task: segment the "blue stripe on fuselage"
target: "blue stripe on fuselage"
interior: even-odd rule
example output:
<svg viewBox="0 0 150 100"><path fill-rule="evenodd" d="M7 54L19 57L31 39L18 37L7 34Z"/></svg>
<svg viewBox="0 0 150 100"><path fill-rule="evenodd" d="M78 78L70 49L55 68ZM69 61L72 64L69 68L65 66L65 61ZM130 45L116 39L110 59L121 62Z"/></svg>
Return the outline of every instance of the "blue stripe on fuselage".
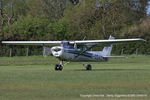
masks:
<svg viewBox="0 0 150 100"><path fill-rule="evenodd" d="M63 46L63 48L68 49L73 49L73 47L69 46Z"/></svg>

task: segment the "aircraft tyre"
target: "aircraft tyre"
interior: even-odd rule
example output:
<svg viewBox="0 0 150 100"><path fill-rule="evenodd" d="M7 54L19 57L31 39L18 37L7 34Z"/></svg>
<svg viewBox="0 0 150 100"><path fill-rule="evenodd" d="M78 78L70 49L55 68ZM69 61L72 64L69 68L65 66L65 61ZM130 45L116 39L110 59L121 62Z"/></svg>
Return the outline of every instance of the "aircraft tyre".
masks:
<svg viewBox="0 0 150 100"><path fill-rule="evenodd" d="M62 65L59 65L59 70L62 70L63 69Z"/></svg>
<svg viewBox="0 0 150 100"><path fill-rule="evenodd" d="M92 67L89 63L86 67L86 70L92 70Z"/></svg>
<svg viewBox="0 0 150 100"><path fill-rule="evenodd" d="M56 72L58 70L62 70L63 69L62 65L60 65L56 64L55 67Z"/></svg>

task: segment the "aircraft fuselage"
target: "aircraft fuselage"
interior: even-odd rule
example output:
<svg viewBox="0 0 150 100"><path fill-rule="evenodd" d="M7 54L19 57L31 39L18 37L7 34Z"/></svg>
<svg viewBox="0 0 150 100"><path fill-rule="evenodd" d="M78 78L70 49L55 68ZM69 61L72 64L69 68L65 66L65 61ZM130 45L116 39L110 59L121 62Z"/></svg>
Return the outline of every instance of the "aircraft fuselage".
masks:
<svg viewBox="0 0 150 100"><path fill-rule="evenodd" d="M88 51L82 52L84 51L82 50L86 48L82 48L75 49L74 46L66 45L62 45L64 46L56 46L51 48L51 51L54 57L55 56L57 58L62 61L68 61L81 62L85 62L89 61L94 62L98 62L107 61L107 59L104 59L101 52L99 51L94 51L96 52L92 51Z"/></svg>

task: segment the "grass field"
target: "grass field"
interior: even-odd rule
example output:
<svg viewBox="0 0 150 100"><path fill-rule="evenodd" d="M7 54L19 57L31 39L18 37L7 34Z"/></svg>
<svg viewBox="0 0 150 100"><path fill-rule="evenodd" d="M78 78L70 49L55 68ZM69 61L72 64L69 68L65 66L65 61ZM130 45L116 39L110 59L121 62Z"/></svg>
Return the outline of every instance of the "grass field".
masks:
<svg viewBox="0 0 150 100"><path fill-rule="evenodd" d="M133 55L128 57L128 59L124 58L111 59L110 62L95 63L91 63L93 67L93 71L86 71L84 67L78 63L73 62L69 64L61 71L54 71L54 65L59 61L52 57L47 57L45 58L41 56L25 57L14 57L10 58L6 57L1 57L0 60L0 100L88 100L86 99L95 100L149 100L150 98L150 56L137 56ZM147 96L143 97L108 97L109 93L111 95L124 95L133 94L137 95L140 94L144 94ZM95 97L93 95L104 95L104 97ZM92 95L93 97L87 97L83 97L83 95Z"/></svg>

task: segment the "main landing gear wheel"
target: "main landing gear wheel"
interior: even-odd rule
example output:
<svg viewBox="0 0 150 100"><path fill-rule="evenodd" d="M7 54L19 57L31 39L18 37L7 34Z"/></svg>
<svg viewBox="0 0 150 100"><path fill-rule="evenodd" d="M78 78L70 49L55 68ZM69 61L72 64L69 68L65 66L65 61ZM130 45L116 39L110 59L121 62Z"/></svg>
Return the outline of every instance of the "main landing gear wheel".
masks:
<svg viewBox="0 0 150 100"><path fill-rule="evenodd" d="M60 65L56 64L55 66L55 70L60 70L60 72L63 68L62 65Z"/></svg>
<svg viewBox="0 0 150 100"><path fill-rule="evenodd" d="M89 63L86 67L86 70L92 70L92 67Z"/></svg>

